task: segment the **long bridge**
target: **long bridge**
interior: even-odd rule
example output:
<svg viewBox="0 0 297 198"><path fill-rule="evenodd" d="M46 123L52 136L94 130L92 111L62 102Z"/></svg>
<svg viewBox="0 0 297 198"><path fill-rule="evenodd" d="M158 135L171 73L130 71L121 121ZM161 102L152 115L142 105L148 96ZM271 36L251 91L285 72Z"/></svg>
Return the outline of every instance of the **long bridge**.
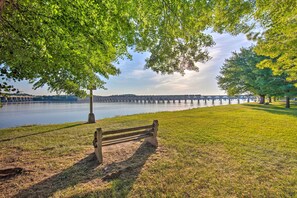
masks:
<svg viewBox="0 0 297 198"><path fill-rule="evenodd" d="M218 99L222 104L222 101L228 101L230 105L234 99L238 104L242 99L248 102L253 101L257 99L257 97L249 95L228 96L226 95L140 95L126 94L124 95L99 96L94 96L93 102L104 103L117 102L140 103L183 103L181 102L188 103L186 102L192 103L197 102L199 105L201 101L202 102L206 103L211 100L213 104ZM0 96L0 102L4 103L7 102L23 102L34 101L69 101L71 98L71 101L88 102L89 100L88 98L82 99L78 99L74 96L34 96L26 94L19 94L15 95L11 94L12 95Z"/></svg>
<svg viewBox="0 0 297 198"><path fill-rule="evenodd" d="M10 102L22 102L33 101L34 96L26 94L14 94L16 95L10 94L8 94L4 96L0 96L0 101L1 103Z"/></svg>
<svg viewBox="0 0 297 198"><path fill-rule="evenodd" d="M204 101L206 103L207 101L211 101L214 103L215 100L219 100L220 102L228 100L231 105L231 101L236 100L240 103L240 100L245 100L248 102L257 98L255 96L247 95L230 96L224 95L136 95L129 94L125 95L121 95L103 96L94 96L93 102L98 102L104 103L111 102L128 102L133 103L131 102L138 103L182 103L180 102L188 103L186 102L194 103L195 100L199 105L200 101Z"/></svg>
<svg viewBox="0 0 297 198"><path fill-rule="evenodd" d="M0 102L3 103L7 103L5 102L12 103L27 102L31 101L35 101L52 102L74 102L78 100L79 99L75 96L71 95L59 95L41 96L35 96L27 94L5 94L5 95L0 97Z"/></svg>

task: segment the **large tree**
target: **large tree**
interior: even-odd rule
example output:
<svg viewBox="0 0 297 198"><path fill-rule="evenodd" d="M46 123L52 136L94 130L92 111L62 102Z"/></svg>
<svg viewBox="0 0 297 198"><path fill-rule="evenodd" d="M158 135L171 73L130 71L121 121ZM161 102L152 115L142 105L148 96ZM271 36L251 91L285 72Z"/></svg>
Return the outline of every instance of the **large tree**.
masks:
<svg viewBox="0 0 297 198"><path fill-rule="evenodd" d="M262 105L265 101L265 95L274 96L291 96L297 93L296 91L297 89L290 83L286 81L286 74L284 73L278 76L274 76L272 70L268 68L261 69L255 66L262 61L269 59L268 57L260 56L253 52L253 48L251 47L247 49L242 48L239 53L234 52L230 58L226 59L224 64L221 68L219 77L217 75L218 84L221 89L226 90L229 95L241 94L246 93L250 93L255 94L260 96L260 102Z"/></svg>
<svg viewBox="0 0 297 198"><path fill-rule="evenodd" d="M167 73L179 72L183 74L185 70L198 70L196 62L204 62L210 59L206 48L214 45L212 37L204 32L210 28L217 32L227 31L234 34L247 30L245 24L246 20L245 16L252 10L252 3L244 0L210 0L177 1L163 0L154 1L148 0L129 0L125 1L111 0L96 1L72 0L62 0L58 1L50 0L0 0L0 67L3 81L28 79L36 88L48 85L51 91L62 91L69 94L84 95L84 89L91 88L90 86L103 87L103 80L109 76L119 74L119 71L114 64L120 58L130 57L128 50L129 46L140 52L146 51L152 53L146 61L146 67L158 72Z"/></svg>
<svg viewBox="0 0 297 198"><path fill-rule="evenodd" d="M281 74L284 72L288 73L287 79L293 83L297 86L297 35L297 0L288 0L266 1L261 0L256 2L255 20L257 20L261 26L261 33L255 31L253 35L257 41L257 45L255 49L256 53L260 55L269 56L271 59L266 59L262 61L258 65L258 67L263 68L265 67L273 69L274 74Z"/></svg>

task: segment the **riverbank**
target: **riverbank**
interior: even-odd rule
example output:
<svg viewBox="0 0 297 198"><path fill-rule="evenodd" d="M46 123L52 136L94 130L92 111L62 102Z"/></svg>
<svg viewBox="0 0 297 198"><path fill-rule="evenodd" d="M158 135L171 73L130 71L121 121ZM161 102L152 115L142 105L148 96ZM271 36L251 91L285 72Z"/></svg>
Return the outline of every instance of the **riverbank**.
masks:
<svg viewBox="0 0 297 198"><path fill-rule="evenodd" d="M0 188L3 197L9 197L13 196L26 197L38 194L46 197L50 196L59 197L117 197L128 196L135 197L162 196L175 197L218 197L236 196L263 197L295 197L297 190L297 110L296 105L289 109L284 109L283 104L271 105L244 104L238 105L220 106L173 112L165 112L133 115L100 120L93 124L85 124L80 122L64 124L20 127L0 130L0 156L1 168L14 167L22 167L24 171L9 178L2 178ZM96 128L100 127L106 130L150 124L154 119L158 119L160 124L158 135L160 147L156 150L139 142L133 142L115 146L105 147L104 154L105 159L104 164L98 166L94 158L92 145L93 133ZM106 177L111 175L115 177Z"/></svg>

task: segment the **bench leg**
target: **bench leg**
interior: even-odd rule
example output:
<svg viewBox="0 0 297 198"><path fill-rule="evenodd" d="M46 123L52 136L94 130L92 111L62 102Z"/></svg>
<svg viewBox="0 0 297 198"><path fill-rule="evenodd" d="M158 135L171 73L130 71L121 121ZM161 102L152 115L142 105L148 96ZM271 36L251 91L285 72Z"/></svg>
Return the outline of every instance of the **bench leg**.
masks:
<svg viewBox="0 0 297 198"><path fill-rule="evenodd" d="M99 164L103 163L102 147L102 129L100 128L96 130L95 134L96 138L95 139L97 140L95 144L95 153L98 160Z"/></svg>
<svg viewBox="0 0 297 198"><path fill-rule="evenodd" d="M155 147L158 147L157 135L158 127L158 120L154 120L153 123L153 136L151 137L145 138L145 142L147 142L151 144Z"/></svg>
<svg viewBox="0 0 297 198"><path fill-rule="evenodd" d="M147 142L154 146L154 147L158 147L158 143L157 138L153 137L147 137L146 139L145 137L145 142Z"/></svg>

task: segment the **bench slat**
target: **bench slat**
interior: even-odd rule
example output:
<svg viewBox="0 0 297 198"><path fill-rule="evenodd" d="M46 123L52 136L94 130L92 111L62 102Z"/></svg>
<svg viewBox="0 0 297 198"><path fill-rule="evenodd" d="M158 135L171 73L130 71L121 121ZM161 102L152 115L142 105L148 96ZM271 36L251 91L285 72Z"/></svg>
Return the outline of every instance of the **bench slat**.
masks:
<svg viewBox="0 0 297 198"><path fill-rule="evenodd" d="M122 129L116 130L105 131L104 130L103 135L109 135L119 133L133 131L144 129L148 129L153 127L153 125L146 125L148 126L143 126L131 128Z"/></svg>
<svg viewBox="0 0 297 198"><path fill-rule="evenodd" d="M152 133L148 133L148 134L139 135L135 136L132 136L124 138L113 140L106 141L102 143L102 146L106 146L120 143L128 142L130 141L142 139L148 137L153 136L153 134Z"/></svg>
<svg viewBox="0 0 297 198"><path fill-rule="evenodd" d="M149 133L153 132L151 128L150 130L137 131L135 132L125 133L117 135L107 136L108 137L104 136L102 139L102 141L112 140L121 138L133 136L143 134Z"/></svg>

